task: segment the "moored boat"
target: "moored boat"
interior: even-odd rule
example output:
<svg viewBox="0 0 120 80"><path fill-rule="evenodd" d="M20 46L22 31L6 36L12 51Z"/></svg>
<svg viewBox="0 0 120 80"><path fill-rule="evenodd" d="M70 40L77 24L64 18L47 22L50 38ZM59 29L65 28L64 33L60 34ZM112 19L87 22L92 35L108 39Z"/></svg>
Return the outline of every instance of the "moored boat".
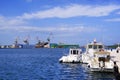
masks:
<svg viewBox="0 0 120 80"><path fill-rule="evenodd" d="M39 41L35 46L35 48L49 48L50 46L49 47L49 42L41 42Z"/></svg>
<svg viewBox="0 0 120 80"><path fill-rule="evenodd" d="M78 48L70 48L69 53L67 56L62 56L59 60L59 62L64 63L77 63L81 62L81 56L82 50Z"/></svg>
<svg viewBox="0 0 120 80"><path fill-rule="evenodd" d="M90 60L88 64L88 67L90 70L91 71L97 72L95 71L100 72L113 72L114 70L113 69L114 65L112 60L111 59L110 54L111 53L103 50L95 52L94 51L94 55Z"/></svg>
<svg viewBox="0 0 120 80"><path fill-rule="evenodd" d="M94 52L98 51L102 49L104 49L104 45L101 43L96 42L96 40L94 40L94 41L88 44L87 43L86 50L82 55L82 63L89 63L89 60L92 59L90 58L94 56Z"/></svg>

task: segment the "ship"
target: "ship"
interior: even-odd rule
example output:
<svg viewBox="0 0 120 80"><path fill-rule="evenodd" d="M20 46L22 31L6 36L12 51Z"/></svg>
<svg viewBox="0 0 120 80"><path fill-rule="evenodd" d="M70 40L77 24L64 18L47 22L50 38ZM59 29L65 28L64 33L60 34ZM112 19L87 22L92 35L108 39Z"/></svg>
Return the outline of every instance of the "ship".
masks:
<svg viewBox="0 0 120 80"><path fill-rule="evenodd" d="M48 38L46 42L39 40L38 41L38 42L35 46L35 48L50 48L50 39Z"/></svg>

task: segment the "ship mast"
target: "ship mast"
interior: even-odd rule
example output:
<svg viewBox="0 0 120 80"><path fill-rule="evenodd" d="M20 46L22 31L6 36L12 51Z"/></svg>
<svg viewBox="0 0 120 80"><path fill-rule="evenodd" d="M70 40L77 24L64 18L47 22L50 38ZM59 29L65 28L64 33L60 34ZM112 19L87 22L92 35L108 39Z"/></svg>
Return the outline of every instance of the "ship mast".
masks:
<svg viewBox="0 0 120 80"><path fill-rule="evenodd" d="M18 44L19 37L17 37L14 42L15 45L19 45Z"/></svg>
<svg viewBox="0 0 120 80"><path fill-rule="evenodd" d="M26 39L22 41L27 45L29 45L29 40L30 36L28 35Z"/></svg>

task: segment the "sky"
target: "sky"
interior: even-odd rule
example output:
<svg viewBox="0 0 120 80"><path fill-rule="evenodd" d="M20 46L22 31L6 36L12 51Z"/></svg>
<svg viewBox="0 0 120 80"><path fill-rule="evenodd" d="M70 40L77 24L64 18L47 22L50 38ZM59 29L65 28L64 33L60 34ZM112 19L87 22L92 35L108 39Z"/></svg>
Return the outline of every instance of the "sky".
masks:
<svg viewBox="0 0 120 80"><path fill-rule="evenodd" d="M32 44L36 44L38 39L42 41L46 41L48 37L51 39L51 43L57 43L74 44L85 45L89 42L93 41L95 39L99 42L101 42L107 45L115 44L120 43L120 1L118 0L0 0L0 45L13 44L16 38L20 42L18 43L23 44L23 39L28 39L31 45Z"/></svg>

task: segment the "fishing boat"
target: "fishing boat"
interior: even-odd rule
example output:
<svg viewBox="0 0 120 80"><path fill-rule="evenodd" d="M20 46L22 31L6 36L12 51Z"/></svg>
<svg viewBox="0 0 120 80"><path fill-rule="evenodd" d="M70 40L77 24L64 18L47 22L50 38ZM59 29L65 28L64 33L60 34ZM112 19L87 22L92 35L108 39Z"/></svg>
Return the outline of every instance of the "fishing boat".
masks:
<svg viewBox="0 0 120 80"><path fill-rule="evenodd" d="M87 63L85 64L89 63L89 60L92 59L90 58L94 56L94 52L101 50L99 49L104 49L104 45L101 43L96 42L96 39L94 39L94 41L90 43L88 43L86 47L86 51L82 54L82 63Z"/></svg>
<svg viewBox="0 0 120 80"><path fill-rule="evenodd" d="M50 38L48 36L47 41L43 41L39 40L38 36L37 38L37 42L38 41L36 45L35 44L35 48L50 48Z"/></svg>
<svg viewBox="0 0 120 80"><path fill-rule="evenodd" d="M101 51L94 52L94 56L90 58L92 59L89 60L88 67L90 70L90 71L99 72L113 72L114 70L113 69L114 65L112 59L111 61L110 52L105 51L103 50L99 50Z"/></svg>
<svg viewBox="0 0 120 80"><path fill-rule="evenodd" d="M69 53L67 56L62 56L59 60L60 63L77 63L81 62L81 56L82 50L78 48L70 48Z"/></svg>
<svg viewBox="0 0 120 80"><path fill-rule="evenodd" d="M36 43L35 48L50 48L50 41L49 40L46 42L42 41L44 42L42 42L39 40L37 44Z"/></svg>

